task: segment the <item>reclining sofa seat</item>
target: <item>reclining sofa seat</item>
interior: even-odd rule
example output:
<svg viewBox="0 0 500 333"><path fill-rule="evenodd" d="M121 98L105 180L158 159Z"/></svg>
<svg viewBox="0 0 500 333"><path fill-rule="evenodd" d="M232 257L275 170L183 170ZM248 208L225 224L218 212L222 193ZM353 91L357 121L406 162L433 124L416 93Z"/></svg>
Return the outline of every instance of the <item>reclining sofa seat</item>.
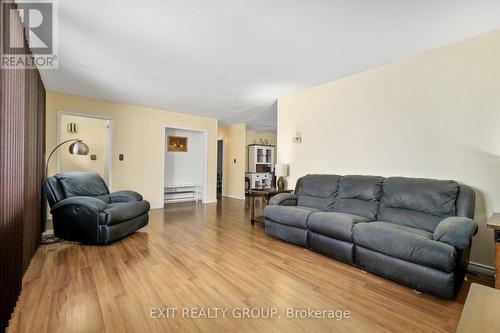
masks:
<svg viewBox="0 0 500 333"><path fill-rule="evenodd" d="M309 217L313 212L332 211L335 199L338 189L338 182L341 177L334 175L310 175L312 176L300 178L297 183L295 191L296 195L289 195L285 193L273 197L270 201L270 205L265 208L265 220L266 232L271 235L289 242L302 246L307 247L308 228L307 224Z"/></svg>
<svg viewBox="0 0 500 333"><path fill-rule="evenodd" d="M87 244L107 244L124 237L134 232L148 224L150 204L139 193L132 191L121 191L110 193L104 181L97 173L75 172L59 173L46 179L43 184L44 191L50 206L53 219L54 235L59 238L71 241L81 242Z"/></svg>
<svg viewBox="0 0 500 333"><path fill-rule="evenodd" d="M471 238L477 231L477 225L473 220L475 195L470 187L450 181L396 177L387 178L371 176L306 175L298 180L294 194L280 194L272 198L265 210L266 232L272 236L313 250L338 260L359 266L367 270L407 285L415 289L445 298L453 297L460 286L466 271L470 252Z"/></svg>

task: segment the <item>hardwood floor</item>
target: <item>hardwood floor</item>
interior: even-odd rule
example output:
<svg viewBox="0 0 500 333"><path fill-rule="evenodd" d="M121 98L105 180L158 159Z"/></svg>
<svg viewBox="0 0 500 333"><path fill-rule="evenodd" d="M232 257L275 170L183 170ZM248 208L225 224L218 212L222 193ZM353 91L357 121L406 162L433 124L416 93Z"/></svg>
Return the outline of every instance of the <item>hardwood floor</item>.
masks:
<svg viewBox="0 0 500 333"><path fill-rule="evenodd" d="M267 236L262 225L250 226L248 202L225 198L217 204L208 205L189 203L167 205L165 209L151 211L150 225L131 236L108 246L86 246L66 242L41 246L32 261L23 281L23 290L12 318L8 332L175 332L182 331L205 332L329 332L455 332L469 284L465 283L456 301L448 301L417 293L408 288L299 247L279 241ZM337 309L350 311L349 319L286 319L286 308L305 309ZM218 318L183 319L183 308L210 308L228 308L225 319L220 311ZM242 308L262 308L261 315L267 315L266 308L276 308L281 318L237 319ZM167 308L177 308L174 318L161 317L160 310L167 316ZM155 316L161 318L150 318L152 309Z"/></svg>

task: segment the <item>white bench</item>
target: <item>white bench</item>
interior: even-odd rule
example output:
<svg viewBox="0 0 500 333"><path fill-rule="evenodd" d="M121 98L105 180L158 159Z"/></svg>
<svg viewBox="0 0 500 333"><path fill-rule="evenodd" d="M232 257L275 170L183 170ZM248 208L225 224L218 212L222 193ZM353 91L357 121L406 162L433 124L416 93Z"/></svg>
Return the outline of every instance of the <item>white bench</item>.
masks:
<svg viewBox="0 0 500 333"><path fill-rule="evenodd" d="M200 186L192 184L181 184L177 185L166 185L164 188L164 203L170 203L188 201L193 201L197 202L199 200Z"/></svg>

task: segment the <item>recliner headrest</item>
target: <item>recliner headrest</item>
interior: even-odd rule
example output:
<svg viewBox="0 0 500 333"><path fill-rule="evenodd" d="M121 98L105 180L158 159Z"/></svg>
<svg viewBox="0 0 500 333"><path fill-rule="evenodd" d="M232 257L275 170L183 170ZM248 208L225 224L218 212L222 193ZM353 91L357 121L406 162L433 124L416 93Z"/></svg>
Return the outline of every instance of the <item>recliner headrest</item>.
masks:
<svg viewBox="0 0 500 333"><path fill-rule="evenodd" d="M81 196L88 196L97 197L109 194L109 191L104 181L97 173L77 172L69 172L65 173L59 173L54 176L57 178L66 196L66 197Z"/></svg>

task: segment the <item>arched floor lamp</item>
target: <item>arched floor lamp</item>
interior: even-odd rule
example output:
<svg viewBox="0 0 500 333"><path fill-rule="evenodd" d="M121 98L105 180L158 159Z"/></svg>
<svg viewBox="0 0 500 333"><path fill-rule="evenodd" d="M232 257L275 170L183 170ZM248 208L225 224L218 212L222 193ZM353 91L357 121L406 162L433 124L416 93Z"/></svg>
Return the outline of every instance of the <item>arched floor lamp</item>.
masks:
<svg viewBox="0 0 500 333"><path fill-rule="evenodd" d="M89 149L88 145L84 143L82 139L69 139L59 144L53 149L49 155L46 164L45 171L45 175L44 179L48 177L48 169L50 160L52 156L57 150L59 148L66 143L74 141L69 147L69 150L70 154L83 155L87 155L89 151Z"/></svg>
<svg viewBox="0 0 500 333"><path fill-rule="evenodd" d="M69 147L70 154L83 155L87 155L89 151L88 145L84 143L82 139L69 139L57 145L51 152L48 157L45 168L45 172L44 179L48 178L48 169L50 160L52 156L56 150L66 143L73 142ZM42 188L43 199L42 208L42 233L46 232L47 217L47 213L46 209L47 207L45 194Z"/></svg>

